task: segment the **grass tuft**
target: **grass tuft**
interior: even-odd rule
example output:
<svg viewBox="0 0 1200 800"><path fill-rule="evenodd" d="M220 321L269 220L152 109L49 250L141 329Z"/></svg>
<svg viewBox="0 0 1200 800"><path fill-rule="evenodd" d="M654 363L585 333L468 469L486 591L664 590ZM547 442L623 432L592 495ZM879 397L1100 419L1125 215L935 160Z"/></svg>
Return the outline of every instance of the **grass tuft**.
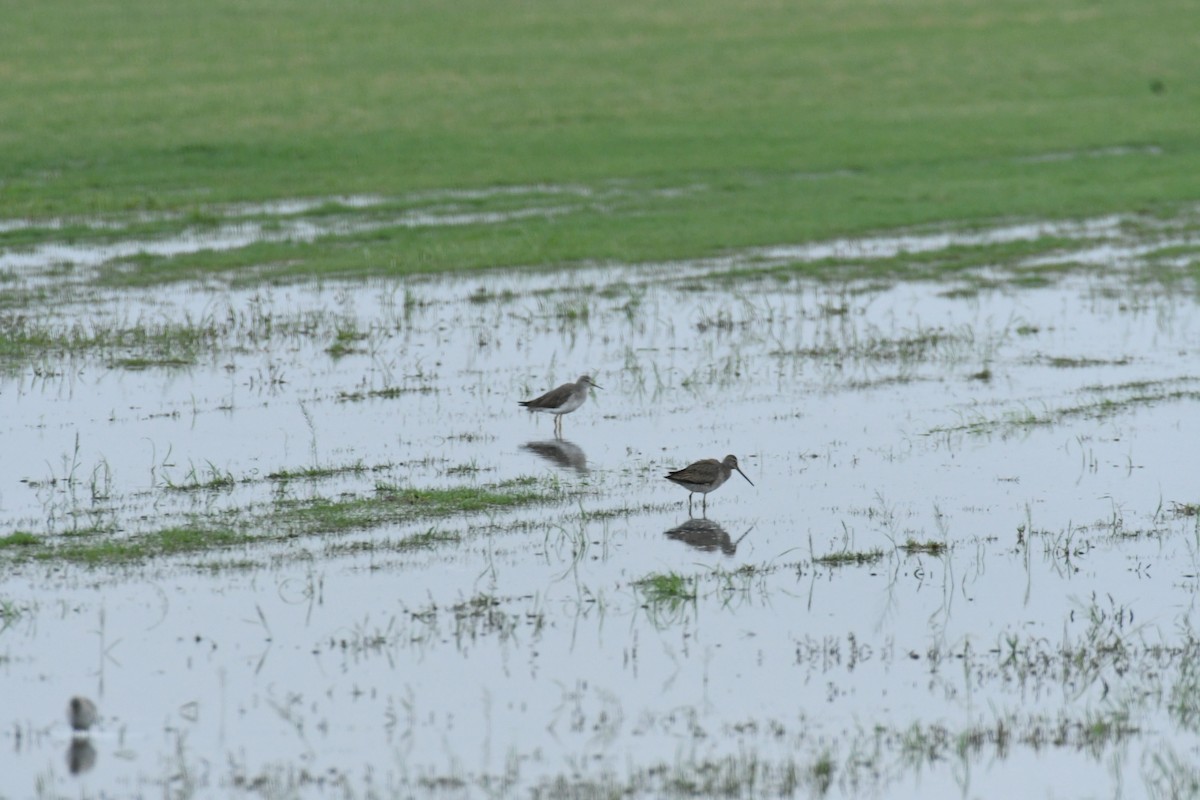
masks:
<svg viewBox="0 0 1200 800"><path fill-rule="evenodd" d="M671 572L651 575L634 583L642 592L649 604L665 604L674 605L686 602L695 602L697 594L694 582L677 573Z"/></svg>
<svg viewBox="0 0 1200 800"><path fill-rule="evenodd" d="M94 566L125 563L148 560L153 558L201 552L230 547L252 541L252 536L232 530L185 526L168 528L147 534L120 539L109 539L104 541L68 544L37 555L44 560L62 560Z"/></svg>
<svg viewBox="0 0 1200 800"><path fill-rule="evenodd" d="M32 533L23 531L16 531L7 536L0 537L0 548L6 548L11 547L16 548L35 547L41 545L41 539L36 535Z"/></svg>
<svg viewBox="0 0 1200 800"><path fill-rule="evenodd" d="M910 538L898 547L907 554L927 554L936 556L940 556L946 553L948 549L948 545L944 542L929 540L923 542Z"/></svg>
<svg viewBox="0 0 1200 800"><path fill-rule="evenodd" d="M820 565L831 566L862 565L876 563L884 558L884 552L881 548L862 551L841 551L821 556L814 557L813 562Z"/></svg>

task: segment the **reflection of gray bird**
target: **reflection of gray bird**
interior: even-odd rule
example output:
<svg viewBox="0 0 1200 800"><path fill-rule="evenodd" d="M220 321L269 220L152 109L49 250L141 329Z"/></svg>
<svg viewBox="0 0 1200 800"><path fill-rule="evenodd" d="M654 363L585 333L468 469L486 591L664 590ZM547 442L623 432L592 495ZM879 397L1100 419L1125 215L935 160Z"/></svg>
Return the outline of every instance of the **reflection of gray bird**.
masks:
<svg viewBox="0 0 1200 800"><path fill-rule="evenodd" d="M562 423L562 415L572 412L579 408L587 398L589 387L602 388L593 382L589 375L584 374L580 376L577 382L564 384L536 398L518 403L532 412L549 413L555 415L554 431L561 437Z"/></svg>
<svg viewBox="0 0 1200 800"><path fill-rule="evenodd" d="M739 468L737 458L733 455L727 455L720 463L715 459L705 459L695 462L684 468L667 474L666 478L689 491L688 506L690 514L693 493L697 492L702 493L703 509L706 510L706 494L718 488L728 480L734 470L740 474L753 486L753 482Z"/></svg>
<svg viewBox="0 0 1200 800"><path fill-rule="evenodd" d="M749 529L738 540L734 541L721 525L710 520L703 519L690 519L678 526L667 530L664 534L669 538L679 541L704 552L713 552L719 549L727 556L734 555L741 540L749 534Z"/></svg>
<svg viewBox="0 0 1200 800"><path fill-rule="evenodd" d="M88 771L93 767L96 759L96 751L91 742L88 738L74 738L69 745L67 753L67 764L71 775L78 775Z"/></svg>
<svg viewBox="0 0 1200 800"><path fill-rule="evenodd" d="M97 721L98 713L95 704L90 700L81 696L75 696L70 699L68 706L68 720L73 730L79 732L85 732Z"/></svg>
<svg viewBox="0 0 1200 800"><path fill-rule="evenodd" d="M574 470L580 474L588 474L586 454L577 444L564 439L537 441L525 443L521 447L542 457L561 468Z"/></svg>

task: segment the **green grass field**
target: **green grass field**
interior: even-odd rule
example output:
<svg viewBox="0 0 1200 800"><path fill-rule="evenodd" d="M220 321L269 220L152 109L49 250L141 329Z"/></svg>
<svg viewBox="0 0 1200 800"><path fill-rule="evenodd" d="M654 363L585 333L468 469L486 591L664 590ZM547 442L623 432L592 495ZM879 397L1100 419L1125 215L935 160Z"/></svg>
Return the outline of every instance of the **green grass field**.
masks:
<svg viewBox="0 0 1200 800"><path fill-rule="evenodd" d="M172 210L198 215L216 203L366 193L401 199L426 190L541 184L582 186L610 195L556 217L439 229L392 228L300 246L280 245L140 263L150 276L177 266L226 270L285 260L295 273L380 272L701 255L739 246L800 241L907 225L1016 217L1069 217L1124 210L1163 212L1200 198L1200 6L1181 0L995 0L866 0L645 2L361 0L214 0L166 5L146 0L0 4L0 220Z"/></svg>

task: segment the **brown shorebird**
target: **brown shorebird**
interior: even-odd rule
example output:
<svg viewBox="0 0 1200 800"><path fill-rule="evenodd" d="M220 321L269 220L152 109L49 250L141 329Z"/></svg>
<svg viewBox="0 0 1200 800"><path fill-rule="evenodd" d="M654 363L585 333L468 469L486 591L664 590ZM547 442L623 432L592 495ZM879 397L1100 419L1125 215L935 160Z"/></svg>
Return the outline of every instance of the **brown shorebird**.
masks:
<svg viewBox="0 0 1200 800"><path fill-rule="evenodd" d="M715 490L728 480L734 470L741 474L753 486L753 482L739 468L737 458L733 455L728 455L721 461L710 459L700 460L680 470L669 473L664 477L689 491L689 515L692 507L692 493L698 492L702 494L703 508L706 512L706 495Z"/></svg>
<svg viewBox="0 0 1200 800"><path fill-rule="evenodd" d="M73 730L77 732L85 732L97 721L98 713L95 704L90 700L81 696L75 696L70 699L68 706L68 720Z"/></svg>
<svg viewBox="0 0 1200 800"><path fill-rule="evenodd" d="M555 434L561 437L562 423L562 415L572 412L579 408L587 398L589 387L602 388L593 382L589 375L584 374L574 383L566 383L534 399L518 402L531 412L549 413L555 415Z"/></svg>

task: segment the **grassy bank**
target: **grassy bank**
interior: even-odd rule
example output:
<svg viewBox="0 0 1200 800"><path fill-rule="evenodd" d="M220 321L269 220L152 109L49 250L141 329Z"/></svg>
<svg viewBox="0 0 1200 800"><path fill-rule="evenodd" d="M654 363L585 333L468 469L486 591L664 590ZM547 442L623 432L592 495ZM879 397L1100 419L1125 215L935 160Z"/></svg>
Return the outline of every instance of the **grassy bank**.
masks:
<svg viewBox="0 0 1200 800"><path fill-rule="evenodd" d="M521 4L273 0L164 6L141 0L76 5L56 0L36 6L5 2L0 36L0 218L68 216L162 210L192 213L212 203L365 193L401 198L433 189L567 183L596 193L559 216L447 228L383 227L367 237L332 237L318 259L297 252L227 254L214 266L225 270L277 259L306 270L381 271L697 255L731 247L802 240L917 223L1016 216L1072 216L1170 206L1198 198L1193 176L1200 171L1200 91L1193 77L1200 9L1186 2L965 2L961 0L814 2L582 3L540 0ZM152 271L169 258L137 265Z"/></svg>

